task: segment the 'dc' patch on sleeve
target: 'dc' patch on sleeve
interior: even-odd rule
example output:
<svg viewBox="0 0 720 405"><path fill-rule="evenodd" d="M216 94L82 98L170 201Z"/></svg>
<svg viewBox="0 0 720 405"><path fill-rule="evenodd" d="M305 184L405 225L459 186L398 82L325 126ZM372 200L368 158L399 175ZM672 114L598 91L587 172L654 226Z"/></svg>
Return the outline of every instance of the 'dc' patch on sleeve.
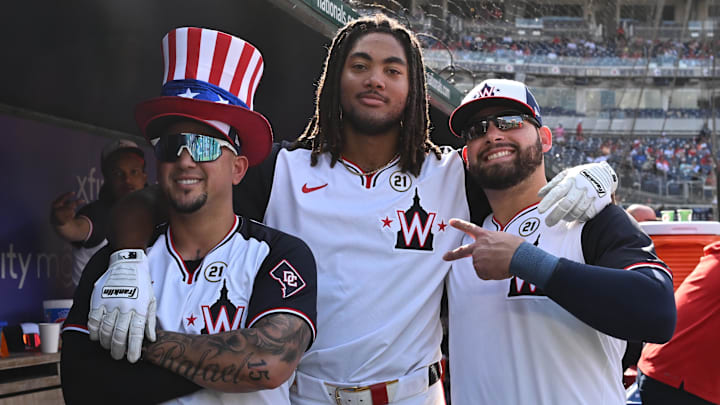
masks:
<svg viewBox="0 0 720 405"><path fill-rule="evenodd" d="M288 261L284 259L274 267L270 272L271 277L279 282L281 286L283 294L282 298L289 298L301 290L306 286L305 282L297 271Z"/></svg>

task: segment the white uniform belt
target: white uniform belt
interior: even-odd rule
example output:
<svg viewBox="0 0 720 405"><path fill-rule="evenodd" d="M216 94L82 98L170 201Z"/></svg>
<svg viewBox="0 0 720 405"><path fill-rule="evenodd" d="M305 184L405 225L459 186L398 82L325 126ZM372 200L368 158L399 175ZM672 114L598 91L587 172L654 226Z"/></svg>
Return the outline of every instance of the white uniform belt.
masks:
<svg viewBox="0 0 720 405"><path fill-rule="evenodd" d="M440 362L413 371L409 374L394 380L362 385L333 384L297 371L294 383L290 389L302 397L325 401L329 404L346 405L382 405L405 399L427 391L429 387L440 379L441 373Z"/></svg>

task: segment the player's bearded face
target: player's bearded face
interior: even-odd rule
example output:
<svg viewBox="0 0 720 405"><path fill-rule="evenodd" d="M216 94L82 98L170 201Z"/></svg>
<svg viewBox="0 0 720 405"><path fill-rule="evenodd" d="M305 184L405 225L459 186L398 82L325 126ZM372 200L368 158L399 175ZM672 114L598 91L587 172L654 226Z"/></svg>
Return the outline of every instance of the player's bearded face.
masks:
<svg viewBox="0 0 720 405"><path fill-rule="evenodd" d="M404 47L396 38L389 34L374 32L360 37L351 48L344 63L340 79L340 98L342 121L343 126L365 135L377 135L384 134L393 129L399 127L406 106L409 93L409 69Z"/></svg>
<svg viewBox="0 0 720 405"><path fill-rule="evenodd" d="M168 171L160 170L159 183L171 207L176 211L180 213L192 213L198 210L205 205L208 199L207 182L207 177L200 170L188 171L179 168L175 168ZM173 164L164 163L160 163L161 170L165 165L170 166ZM188 152L183 152L184 156Z"/></svg>
<svg viewBox="0 0 720 405"><path fill-rule="evenodd" d="M402 110L392 112L385 115L374 114L369 112L365 113L357 110L351 106L343 110L343 124L349 126L358 132L367 135L375 135L385 133L395 127L399 126L403 112Z"/></svg>
<svg viewBox="0 0 720 405"><path fill-rule="evenodd" d="M471 174L478 182L481 187L489 189L500 190L506 189L515 186L531 175L541 164L543 159L542 142L538 133L535 143L523 148L516 144L509 143L498 144L494 146L501 146L510 147L515 149L515 158L511 161L500 164L489 164L483 159L484 151L480 151L474 163L470 164L469 170Z"/></svg>
<svg viewBox="0 0 720 405"><path fill-rule="evenodd" d="M195 196L177 196L168 195L168 199L171 206L175 210L180 213L192 213L200 209L206 202L208 197L207 193L202 193ZM190 194L189 192L184 194Z"/></svg>

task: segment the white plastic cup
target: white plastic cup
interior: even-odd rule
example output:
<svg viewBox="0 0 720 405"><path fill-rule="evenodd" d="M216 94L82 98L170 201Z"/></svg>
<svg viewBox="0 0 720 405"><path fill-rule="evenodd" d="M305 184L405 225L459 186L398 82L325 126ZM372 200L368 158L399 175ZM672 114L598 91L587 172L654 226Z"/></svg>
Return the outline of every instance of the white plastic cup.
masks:
<svg viewBox="0 0 720 405"><path fill-rule="evenodd" d="M692 221L692 213L693 213L692 209L677 209L678 218L680 222L685 222Z"/></svg>
<svg viewBox="0 0 720 405"><path fill-rule="evenodd" d="M673 210L662 210L661 213L661 220L664 222L671 222L675 221L675 211Z"/></svg>
<svg viewBox="0 0 720 405"><path fill-rule="evenodd" d="M42 353L57 353L59 345L60 329L61 323L39 323L39 333L40 337L41 349Z"/></svg>
<svg viewBox="0 0 720 405"><path fill-rule="evenodd" d="M45 322L50 323L62 323L66 318L73 303L73 299L60 299L56 300L47 300L43 301L43 306Z"/></svg>

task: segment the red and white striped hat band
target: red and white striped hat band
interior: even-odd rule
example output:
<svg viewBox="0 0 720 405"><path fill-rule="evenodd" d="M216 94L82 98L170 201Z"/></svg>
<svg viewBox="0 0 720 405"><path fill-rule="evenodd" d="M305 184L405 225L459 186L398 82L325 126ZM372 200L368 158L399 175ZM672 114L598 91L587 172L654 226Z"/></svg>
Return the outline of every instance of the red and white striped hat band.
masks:
<svg viewBox="0 0 720 405"><path fill-rule="evenodd" d="M189 27L175 29L164 37L162 44L165 69L163 79L163 84L173 80L193 79L209 83L222 89L239 98L245 106L253 110L254 94L263 72L263 58L259 51L251 44L241 39L228 34L208 29Z"/></svg>
<svg viewBox="0 0 720 405"><path fill-rule="evenodd" d="M254 95L263 73L263 59L259 51L251 44L239 38L214 30L191 27L174 29L163 38L162 45L164 64L163 84L160 97L140 103L136 108L135 118L146 139L156 135L147 133L149 124L158 119L171 116L184 117L203 122L223 133L230 141L237 144L236 132L242 145L242 154L248 157L250 165L259 164L270 151L272 140L272 131L267 119L253 110Z"/></svg>

